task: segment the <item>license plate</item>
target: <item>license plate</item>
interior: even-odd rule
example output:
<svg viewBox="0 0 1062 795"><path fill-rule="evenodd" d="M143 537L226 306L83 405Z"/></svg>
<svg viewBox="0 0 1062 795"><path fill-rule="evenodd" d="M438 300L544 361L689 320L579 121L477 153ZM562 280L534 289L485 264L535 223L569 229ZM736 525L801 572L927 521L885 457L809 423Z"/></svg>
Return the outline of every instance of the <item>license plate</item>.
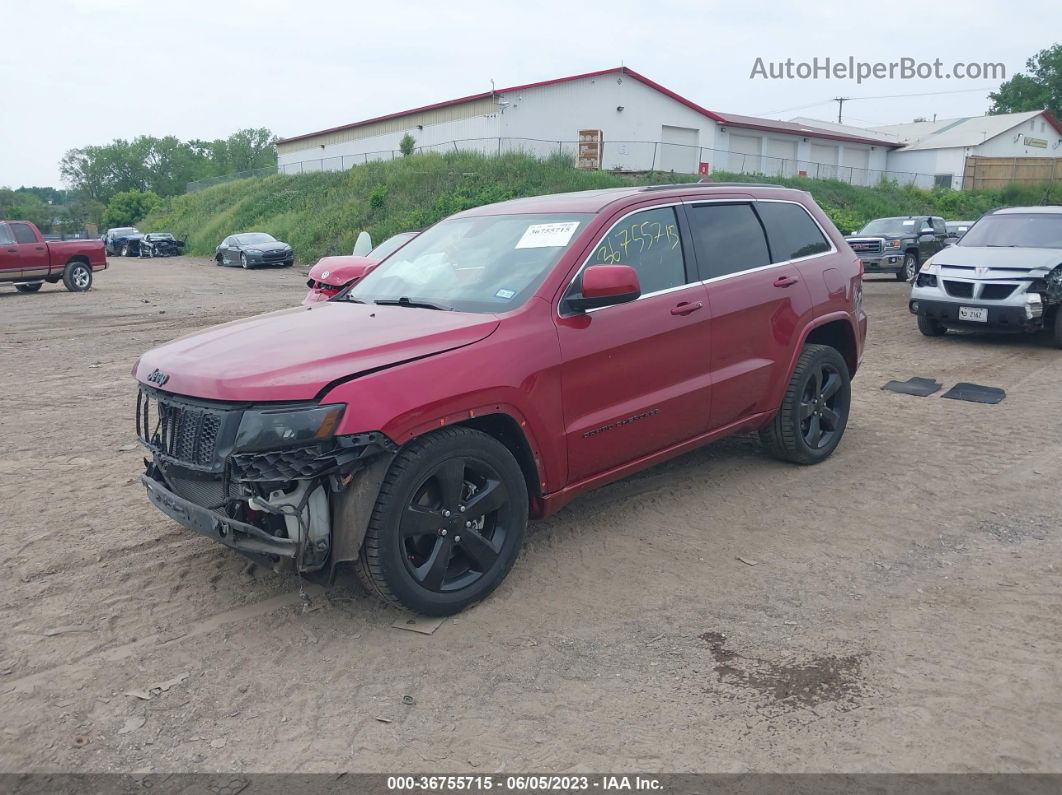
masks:
<svg viewBox="0 0 1062 795"><path fill-rule="evenodd" d="M988 323L988 308L979 308L960 306L958 316L960 320Z"/></svg>

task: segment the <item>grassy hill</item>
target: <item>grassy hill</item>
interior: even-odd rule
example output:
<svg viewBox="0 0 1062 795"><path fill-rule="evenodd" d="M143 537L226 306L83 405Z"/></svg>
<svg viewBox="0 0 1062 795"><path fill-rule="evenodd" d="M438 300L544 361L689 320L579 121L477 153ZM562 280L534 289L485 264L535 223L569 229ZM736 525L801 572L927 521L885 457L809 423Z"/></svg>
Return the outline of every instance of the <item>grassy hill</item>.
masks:
<svg viewBox="0 0 1062 795"><path fill-rule="evenodd" d="M188 243L188 254L212 255L218 242L231 233L262 230L293 245L299 263L314 263L320 256L349 253L360 230L368 230L377 242L394 233L424 227L452 213L478 205L524 196L619 186L694 181L697 177L669 174L631 176L575 170L569 157L554 157L543 161L521 153L487 156L465 152L426 154L356 166L346 171L264 177L234 181L170 199L138 225L144 231L170 231ZM926 213L954 219L976 218L986 210L1005 205L1062 203L1062 186L1013 188L1000 191L963 192L902 187L889 183L874 188L858 187L835 181L800 178L769 178L716 173L715 181L770 181L809 191L842 231L851 231L874 217Z"/></svg>

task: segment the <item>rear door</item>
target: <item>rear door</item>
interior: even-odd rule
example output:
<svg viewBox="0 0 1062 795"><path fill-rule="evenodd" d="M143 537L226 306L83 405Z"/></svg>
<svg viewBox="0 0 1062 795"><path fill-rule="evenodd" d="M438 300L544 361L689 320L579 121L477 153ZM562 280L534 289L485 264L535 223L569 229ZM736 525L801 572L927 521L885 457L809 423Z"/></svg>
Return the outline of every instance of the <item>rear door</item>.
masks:
<svg viewBox="0 0 1062 795"><path fill-rule="evenodd" d="M683 222L681 205L673 204L630 211L616 219L596 243L583 265L620 264L632 266L638 273L643 295L636 301L580 313L566 312L563 299L557 309L557 325L562 354L562 390L570 482L580 480L668 447L706 431L709 407L710 314ZM564 296L578 295L581 280L578 274Z"/></svg>
<svg viewBox="0 0 1062 795"><path fill-rule="evenodd" d="M48 249L44 241L39 239L33 227L23 222L9 222L9 227L14 238L22 271L21 277L29 279L48 275L49 267Z"/></svg>
<svg viewBox="0 0 1062 795"><path fill-rule="evenodd" d="M17 245L9 227L6 223L0 223L0 280L12 280L20 277L22 268Z"/></svg>
<svg viewBox="0 0 1062 795"><path fill-rule="evenodd" d="M712 401L710 428L721 428L749 416L778 408L771 404L778 381L788 377L788 367L800 327L812 316L812 299L795 262L802 258L779 238L778 252L773 258L764 224L757 210L758 202L693 202L687 207L690 229L712 311ZM773 205L764 214L775 214Z"/></svg>

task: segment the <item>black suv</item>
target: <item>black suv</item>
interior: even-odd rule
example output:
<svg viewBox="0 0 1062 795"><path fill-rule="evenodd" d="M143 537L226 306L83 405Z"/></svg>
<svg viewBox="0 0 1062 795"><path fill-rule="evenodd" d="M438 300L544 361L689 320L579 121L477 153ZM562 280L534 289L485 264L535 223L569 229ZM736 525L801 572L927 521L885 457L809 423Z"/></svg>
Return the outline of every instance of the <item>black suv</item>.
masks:
<svg viewBox="0 0 1062 795"><path fill-rule="evenodd" d="M875 219L871 221L855 234L845 238L852 249L861 259L865 273L893 273L900 281L913 281L921 264L948 244L946 224L943 218L928 216L907 216Z"/></svg>

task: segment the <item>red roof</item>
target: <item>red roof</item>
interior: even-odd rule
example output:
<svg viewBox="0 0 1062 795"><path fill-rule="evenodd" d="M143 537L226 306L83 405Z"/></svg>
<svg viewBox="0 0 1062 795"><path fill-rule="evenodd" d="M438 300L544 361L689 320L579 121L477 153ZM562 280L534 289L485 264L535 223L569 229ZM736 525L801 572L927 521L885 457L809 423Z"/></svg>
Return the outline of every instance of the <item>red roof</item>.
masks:
<svg viewBox="0 0 1062 795"><path fill-rule="evenodd" d="M336 132L353 129L418 113L467 103L488 98L493 95L513 93L518 91L570 82L612 74L621 74L634 79L718 123L734 127L799 135L809 135L820 138L897 148L903 144L867 137L855 136L828 130L806 127L797 124L741 115L717 113L701 106L627 67L618 67L598 71L488 91L368 119L361 121L291 137L278 139L277 143L287 143Z"/></svg>

